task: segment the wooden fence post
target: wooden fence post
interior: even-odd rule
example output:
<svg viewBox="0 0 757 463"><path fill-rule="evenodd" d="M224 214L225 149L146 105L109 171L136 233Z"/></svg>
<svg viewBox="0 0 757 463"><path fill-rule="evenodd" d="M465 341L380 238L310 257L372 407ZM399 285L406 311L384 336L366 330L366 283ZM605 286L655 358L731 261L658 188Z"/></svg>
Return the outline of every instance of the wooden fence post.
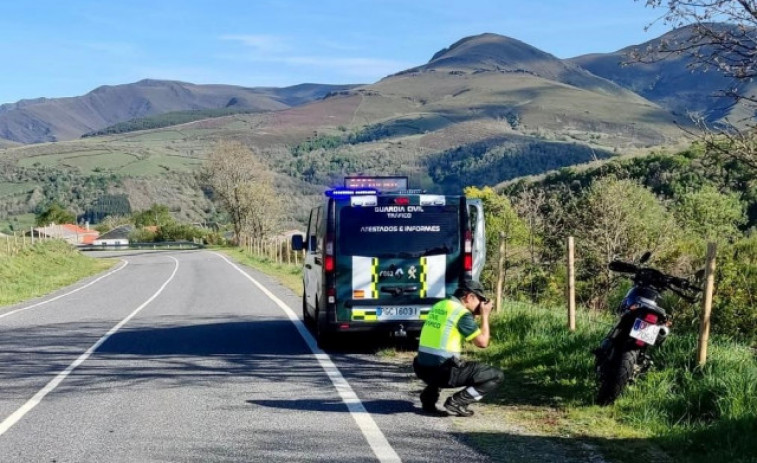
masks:
<svg viewBox="0 0 757 463"><path fill-rule="evenodd" d="M710 242L707 246L707 250L705 272L705 284L703 302L700 323L700 332L698 342L697 357L698 363L701 367L706 363L708 342L710 329L710 320L713 297L717 247L716 243Z"/></svg>
<svg viewBox="0 0 757 463"><path fill-rule="evenodd" d="M574 237L568 236L567 252L568 278L567 294L568 304L568 327L571 332L575 331L576 327L576 323L575 312L576 308L575 303L575 277L574 254L575 249L574 242Z"/></svg>
<svg viewBox="0 0 757 463"><path fill-rule="evenodd" d="M495 309L498 313L501 311L503 296L504 274L503 272L506 258L505 253L505 248L506 236L504 231L499 231L499 251L498 274L497 286L496 295L496 304Z"/></svg>

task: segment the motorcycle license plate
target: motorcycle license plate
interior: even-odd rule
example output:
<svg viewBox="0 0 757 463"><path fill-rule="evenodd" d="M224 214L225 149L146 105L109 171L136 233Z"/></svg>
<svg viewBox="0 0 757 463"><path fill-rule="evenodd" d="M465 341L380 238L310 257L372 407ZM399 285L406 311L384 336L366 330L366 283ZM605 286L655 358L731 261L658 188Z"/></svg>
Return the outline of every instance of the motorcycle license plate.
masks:
<svg viewBox="0 0 757 463"><path fill-rule="evenodd" d="M660 326L656 325L657 324L647 322L639 318L638 317L635 321L629 336L642 341L650 345L654 345L660 330Z"/></svg>

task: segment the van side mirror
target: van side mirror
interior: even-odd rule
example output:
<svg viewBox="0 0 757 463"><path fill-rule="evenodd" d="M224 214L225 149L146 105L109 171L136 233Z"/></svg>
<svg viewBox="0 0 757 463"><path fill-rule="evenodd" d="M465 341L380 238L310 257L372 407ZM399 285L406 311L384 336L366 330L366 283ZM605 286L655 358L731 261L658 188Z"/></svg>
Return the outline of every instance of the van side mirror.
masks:
<svg viewBox="0 0 757 463"><path fill-rule="evenodd" d="M297 234L293 235L292 235L291 239L292 249L295 251L300 251L304 249L304 239L303 235Z"/></svg>

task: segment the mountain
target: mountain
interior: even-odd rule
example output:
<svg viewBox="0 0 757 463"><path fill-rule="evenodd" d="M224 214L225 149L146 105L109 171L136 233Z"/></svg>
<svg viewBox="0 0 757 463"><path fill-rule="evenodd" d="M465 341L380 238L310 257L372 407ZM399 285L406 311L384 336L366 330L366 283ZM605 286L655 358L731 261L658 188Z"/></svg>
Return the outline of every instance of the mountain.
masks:
<svg viewBox="0 0 757 463"><path fill-rule="evenodd" d="M421 149L446 149L468 143L534 136L556 141L587 142L591 139L599 147L612 149L623 146L661 145L682 137L674 116L656 104L606 79L596 76L572 63L566 62L515 39L494 34L484 34L464 39L433 55L428 63L391 75L373 84L333 93L324 99L304 106L277 112L275 117L265 122L269 129L254 139L263 145L280 143L288 137L310 135L315 131L339 125L354 131L371 131L380 125L383 139L414 135L418 137L405 141Z"/></svg>
<svg viewBox="0 0 757 463"><path fill-rule="evenodd" d="M465 72L483 72L524 73L588 90L613 94L622 93L631 98L635 95L621 89L609 82L568 61L563 60L516 39L492 33L487 33L479 35L467 37L436 53L427 64L410 69L401 74L428 71L446 71L455 70Z"/></svg>
<svg viewBox="0 0 757 463"><path fill-rule="evenodd" d="M656 50L662 42L673 43L685 43L691 36L691 27L683 27L641 44L629 46L612 53L583 55L573 58L568 61L656 103L676 115L686 118L690 114L696 114L704 117L710 123L719 121L730 116L740 119L740 108L732 106L732 99L715 96L719 91L732 87L733 82L716 71L705 72L692 66L694 62L689 55L670 55L658 61L650 63L630 63L629 54L634 50ZM755 89L753 85L749 85L741 91L752 95ZM716 27L737 27L725 25L712 25Z"/></svg>
<svg viewBox="0 0 757 463"><path fill-rule="evenodd" d="M131 84L100 87L80 97L23 100L16 103L0 105L0 138L21 143L34 143L75 139L86 133L96 131L120 122L142 117L177 111L224 108L229 107L262 111L279 110L302 104L322 97L330 92L353 87L332 85L306 84L283 88L249 88L227 85L197 85L183 82L152 80L147 79Z"/></svg>
<svg viewBox="0 0 757 463"><path fill-rule="evenodd" d="M0 193L0 217L30 211L42 202L63 196L79 214L85 210L100 190L128 196L133 210L147 209L153 203L167 204L180 219L198 221L215 213L213 207L194 174L219 139L241 141L269 166L283 195L291 199L291 216L302 221L311 205L320 198L325 186L338 184L343 174L408 174L413 186L437 192L459 193L465 185L492 186L512 178L677 143L684 137L674 115L659 105L607 79L592 74L575 63L559 59L518 40L495 34L483 34L463 39L434 54L428 62L384 78L370 85L332 87L322 99L314 98L327 88L307 85L281 89L251 89L275 110L251 114L239 114L196 121L170 127L52 143L0 149L0 160L7 165L5 178L0 171L0 191L14 192L4 197ZM66 183L86 185L90 190L76 189ZM180 84L174 93L181 93L187 84Z"/></svg>

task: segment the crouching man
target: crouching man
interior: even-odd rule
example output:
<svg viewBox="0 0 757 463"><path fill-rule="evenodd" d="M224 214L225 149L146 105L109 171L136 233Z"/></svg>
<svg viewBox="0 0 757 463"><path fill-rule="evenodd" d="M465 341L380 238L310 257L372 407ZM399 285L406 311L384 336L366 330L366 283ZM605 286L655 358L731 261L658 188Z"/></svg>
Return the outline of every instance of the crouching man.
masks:
<svg viewBox="0 0 757 463"><path fill-rule="evenodd" d="M482 285L475 281L469 280L461 283L452 297L436 303L431 310L421 332L418 353L413 362L413 367L417 377L428 384L420 395L423 411L436 415L447 415L445 411L437 409L436 404L439 398L441 388L465 387L448 398L443 405L448 412L460 416L471 416L474 412L468 408L468 405L479 400L487 393L495 389L503 379L503 373L498 369L479 362L467 361L460 358L463 340L472 342L478 348L487 348L490 338L489 317L492 307L492 302L486 298ZM476 323L474 315L480 315L480 326Z"/></svg>

